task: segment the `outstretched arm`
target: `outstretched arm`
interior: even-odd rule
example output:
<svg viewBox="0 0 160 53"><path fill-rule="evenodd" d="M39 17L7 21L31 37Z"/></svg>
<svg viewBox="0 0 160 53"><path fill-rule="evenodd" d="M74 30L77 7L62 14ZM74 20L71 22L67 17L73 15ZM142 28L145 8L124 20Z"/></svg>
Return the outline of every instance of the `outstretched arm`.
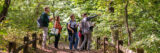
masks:
<svg viewBox="0 0 160 53"><path fill-rule="evenodd" d="M87 21L89 21L93 18L97 17L99 15L94 15L96 16L87 17Z"/></svg>

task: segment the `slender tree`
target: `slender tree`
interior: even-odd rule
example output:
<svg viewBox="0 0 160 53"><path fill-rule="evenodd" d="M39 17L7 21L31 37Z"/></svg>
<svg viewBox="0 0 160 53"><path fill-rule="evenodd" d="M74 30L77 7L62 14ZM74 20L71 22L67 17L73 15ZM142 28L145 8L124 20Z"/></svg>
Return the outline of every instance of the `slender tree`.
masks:
<svg viewBox="0 0 160 53"><path fill-rule="evenodd" d="M129 29L128 22L128 8L127 10L129 2L128 0L127 1L127 2L125 6L125 20L126 30L128 33L128 45L132 44L131 43L131 33Z"/></svg>
<svg viewBox="0 0 160 53"><path fill-rule="evenodd" d="M7 14L8 10L11 0L5 0L4 3L2 12L0 14L0 21L1 23L3 19L4 20Z"/></svg>

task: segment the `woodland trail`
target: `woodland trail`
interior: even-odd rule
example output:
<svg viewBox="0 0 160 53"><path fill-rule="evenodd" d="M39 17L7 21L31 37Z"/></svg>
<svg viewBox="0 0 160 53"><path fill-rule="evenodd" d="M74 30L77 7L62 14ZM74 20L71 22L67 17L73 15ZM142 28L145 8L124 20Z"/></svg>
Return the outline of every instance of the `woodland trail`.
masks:
<svg viewBox="0 0 160 53"><path fill-rule="evenodd" d="M88 50L90 51L85 50L81 51L77 50L69 50L69 45L64 43L59 43L59 49L54 48L54 46L55 45L51 44L46 48L48 49L43 50L45 49L38 48L36 52L37 53L102 53L102 51L98 50Z"/></svg>

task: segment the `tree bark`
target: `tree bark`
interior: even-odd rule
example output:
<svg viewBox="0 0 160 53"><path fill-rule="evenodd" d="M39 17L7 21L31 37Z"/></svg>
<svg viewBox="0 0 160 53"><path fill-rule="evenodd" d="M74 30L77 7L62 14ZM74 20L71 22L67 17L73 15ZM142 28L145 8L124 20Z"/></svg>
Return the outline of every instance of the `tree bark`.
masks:
<svg viewBox="0 0 160 53"><path fill-rule="evenodd" d="M128 33L128 45L132 44L131 43L131 33L129 29L128 22L128 8L127 10L129 1L127 0L127 2L125 6L125 18L126 30Z"/></svg>
<svg viewBox="0 0 160 53"><path fill-rule="evenodd" d="M11 0L5 0L5 3L4 3L2 12L0 14L0 21L1 23L3 19L4 20L7 15L8 10Z"/></svg>

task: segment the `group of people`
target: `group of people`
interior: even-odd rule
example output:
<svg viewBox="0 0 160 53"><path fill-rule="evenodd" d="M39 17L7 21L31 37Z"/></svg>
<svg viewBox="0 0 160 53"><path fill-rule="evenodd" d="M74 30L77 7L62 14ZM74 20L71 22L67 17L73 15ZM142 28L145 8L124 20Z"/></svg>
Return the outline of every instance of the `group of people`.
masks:
<svg viewBox="0 0 160 53"><path fill-rule="evenodd" d="M67 24L68 35L69 39L68 37L69 41L69 46L70 50L73 50L74 47L74 50L90 50L91 46L91 40L93 27L96 25L90 21L91 19L97 17L98 15L92 17L88 17L87 14L88 13L84 13L82 16L83 18L78 24L75 19L75 15L73 13L70 17L71 19ZM50 10L49 7L45 7L44 10L44 11L40 17L41 20L42 18L42 23L41 27L43 30L43 37L42 48L45 48L46 46L46 41L48 34L48 30L49 22L53 20L53 18L49 18L48 14ZM62 27L60 23L60 17L58 16L57 15L55 20L54 27L54 28L58 29L58 35L55 36L54 47L58 49L58 43L60 38L60 34L62 29ZM79 45L79 49L78 47Z"/></svg>
<svg viewBox="0 0 160 53"><path fill-rule="evenodd" d="M72 51L72 46L74 46L74 48L76 51L79 44L79 49L82 50L90 50L91 44L90 46L91 42L92 31L95 24L94 24L90 21L91 19L97 17L95 16L99 16L97 15L92 17L88 17L87 14L88 13L85 13L82 15L83 19L78 23L76 23L75 17L73 13L70 17L72 19L67 23L67 27L69 36L69 40L70 44L69 46Z"/></svg>

